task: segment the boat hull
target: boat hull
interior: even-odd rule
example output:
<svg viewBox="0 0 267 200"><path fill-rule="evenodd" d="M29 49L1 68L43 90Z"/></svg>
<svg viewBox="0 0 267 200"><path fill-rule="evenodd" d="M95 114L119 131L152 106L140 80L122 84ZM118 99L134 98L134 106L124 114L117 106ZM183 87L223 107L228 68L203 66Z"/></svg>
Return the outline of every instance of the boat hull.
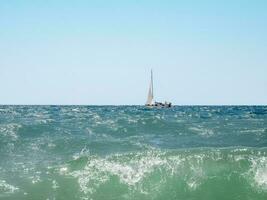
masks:
<svg viewBox="0 0 267 200"><path fill-rule="evenodd" d="M151 108L168 108L172 107L172 104L171 103L167 103L155 102L155 104L147 104L144 106Z"/></svg>

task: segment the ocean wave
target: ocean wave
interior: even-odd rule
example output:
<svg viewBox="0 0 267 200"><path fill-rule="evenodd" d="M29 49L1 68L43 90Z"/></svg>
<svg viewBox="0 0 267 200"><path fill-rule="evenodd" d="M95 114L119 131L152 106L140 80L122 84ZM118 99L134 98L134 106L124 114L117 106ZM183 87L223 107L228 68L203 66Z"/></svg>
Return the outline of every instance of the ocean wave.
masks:
<svg viewBox="0 0 267 200"><path fill-rule="evenodd" d="M0 195L1 197L1 193L6 194L8 194L16 192L20 189L19 188L10 184L9 184L4 180L0 180Z"/></svg>
<svg viewBox="0 0 267 200"><path fill-rule="evenodd" d="M267 141L266 116L259 110L267 108L241 107L177 106L170 109L154 109L146 110L140 106L99 106L0 106L0 179L5 180L0 182L0 199L23 199L23 194L27 195L27 199L38 199L39 194L43 199L90 199L94 200L103 199L140 199L147 200L178 199L193 200L206 199L263 200L267 199Z"/></svg>
<svg viewBox="0 0 267 200"><path fill-rule="evenodd" d="M53 190L57 190L57 188L59 188L58 182L55 180L52 181L52 186Z"/></svg>
<svg viewBox="0 0 267 200"><path fill-rule="evenodd" d="M77 178L82 192L86 193L92 193L102 184L110 180L111 176L114 176L118 178L120 183L128 185L132 188L142 182L142 181L146 176L154 171L156 167L164 166L165 164L168 168L167 161L156 156L153 152L149 152L146 156L139 155L137 154L132 157L134 155L128 155L133 158L129 161L125 156L117 155L113 156L109 156L105 158L95 157L94 156L90 157L84 168L84 169L71 172L70 175L71 175Z"/></svg>
<svg viewBox="0 0 267 200"><path fill-rule="evenodd" d="M258 129L248 129L240 130L241 133L253 133L254 135L254 133L258 134L262 134L262 133L266 132L266 129L262 128Z"/></svg>
<svg viewBox="0 0 267 200"><path fill-rule="evenodd" d="M251 168L248 173L249 174L250 174L253 179L253 181L251 182L253 186L255 186L259 189L263 190L267 190L267 157L262 157L258 158L250 158L251 163Z"/></svg>
<svg viewBox="0 0 267 200"><path fill-rule="evenodd" d="M211 129L206 128L199 126L197 127L190 127L189 130L193 131L198 134L202 136L210 137L210 136L214 135L214 131Z"/></svg>
<svg viewBox="0 0 267 200"><path fill-rule="evenodd" d="M266 149L240 148L204 148L173 150L163 150L151 147L141 151L124 153L115 153L104 156L93 154L88 147L84 146L80 151L74 154L69 161L59 165L53 165L49 162L49 167L39 168L34 164L30 170L24 172L23 176L31 183L32 187L39 187L43 184L49 185L49 188L56 193L62 190L66 187L63 183L68 182L74 190L78 184L77 194L82 199L98 199L105 198L116 199L123 196L127 199L176 199L177 196L190 196L194 199L198 199L198 195L204 195L209 190L211 195L220 194L222 188L229 190L233 187L238 187L236 192L231 190L226 195L227 199L232 199L236 195L238 191L242 191L240 198L251 194L263 196L267 196L267 154ZM157 198L163 195L168 195L163 198ZM22 191L28 192L23 187Z"/></svg>
<svg viewBox="0 0 267 200"><path fill-rule="evenodd" d="M2 134L2 136L10 138L12 140L17 140L19 136L18 135L17 131L22 127L20 124L12 123L8 124L4 124L0 125L0 137Z"/></svg>
<svg viewBox="0 0 267 200"><path fill-rule="evenodd" d="M243 148L231 150L226 149L220 150L192 150L176 151L148 150L144 152L140 152L121 154L116 154L103 157L94 155L90 155L89 151L81 151L78 157L74 157L74 162L80 162L82 159L84 164L77 165L73 163L60 168L61 174L76 178L82 193L88 197L99 193L102 187L116 187L127 187L127 194L137 194L144 195L159 194L164 192L164 188L169 187L173 190L181 194L204 190L208 187L211 187L219 181L224 181L220 184L235 184L236 181L241 183L241 187L247 187L251 186L257 192L260 187L261 191L267 192L267 159L264 152L260 154L249 149ZM247 179L249 185L244 185ZM86 157L86 162L84 162L84 157ZM213 188L216 193L217 188Z"/></svg>

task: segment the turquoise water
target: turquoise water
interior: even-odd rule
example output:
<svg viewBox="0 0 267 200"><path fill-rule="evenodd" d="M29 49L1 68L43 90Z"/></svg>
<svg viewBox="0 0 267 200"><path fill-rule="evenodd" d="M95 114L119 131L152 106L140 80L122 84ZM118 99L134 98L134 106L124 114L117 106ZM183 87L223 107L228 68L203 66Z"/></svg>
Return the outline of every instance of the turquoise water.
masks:
<svg viewBox="0 0 267 200"><path fill-rule="evenodd" d="M147 109L141 106L0 106L0 199L20 200L27 199L43 199L47 200L60 199L68 200L82 199L105 200L118 199L193 200L267 200L267 106L177 106L170 109Z"/></svg>

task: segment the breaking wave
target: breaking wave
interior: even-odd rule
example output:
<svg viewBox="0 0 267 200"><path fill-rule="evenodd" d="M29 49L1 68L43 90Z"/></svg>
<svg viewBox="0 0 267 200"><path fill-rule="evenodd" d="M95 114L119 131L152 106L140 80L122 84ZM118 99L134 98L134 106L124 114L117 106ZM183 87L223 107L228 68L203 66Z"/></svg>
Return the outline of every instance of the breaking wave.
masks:
<svg viewBox="0 0 267 200"><path fill-rule="evenodd" d="M266 106L188 106L174 107L170 109L146 109L141 106L0 106L0 199L10 199L14 200L29 199L103 200L108 199L141 200L215 200L267 200L267 195L267 110Z"/></svg>
<svg viewBox="0 0 267 200"><path fill-rule="evenodd" d="M174 199L178 196L190 196L195 200L199 194L209 193L214 196L220 193L221 188L225 188L238 187L238 191L242 189L244 198L248 195L253 194L260 197L267 194L267 159L265 150L254 150L242 149L198 149L174 151L163 151L155 149L143 152L110 155L105 157L90 155L90 152L82 153L68 164L61 167L60 170L64 176L71 176L75 178L79 186L83 198L94 199L105 190L110 191L107 195L112 198L118 198L122 195L129 197L139 197L143 199L163 199L158 197L162 194L169 193L166 197L168 199ZM239 192L233 191L228 193L228 199L232 199ZM121 190L116 189L121 188Z"/></svg>

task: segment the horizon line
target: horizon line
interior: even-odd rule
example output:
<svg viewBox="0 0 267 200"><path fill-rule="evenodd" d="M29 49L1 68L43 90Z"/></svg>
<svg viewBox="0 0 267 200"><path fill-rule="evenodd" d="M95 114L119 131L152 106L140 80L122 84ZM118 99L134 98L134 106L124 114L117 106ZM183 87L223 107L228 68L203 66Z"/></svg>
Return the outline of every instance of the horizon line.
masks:
<svg viewBox="0 0 267 200"><path fill-rule="evenodd" d="M146 106L143 104L0 104L0 106ZM178 106L176 107L183 106L267 106L267 104L174 104L171 106Z"/></svg>

